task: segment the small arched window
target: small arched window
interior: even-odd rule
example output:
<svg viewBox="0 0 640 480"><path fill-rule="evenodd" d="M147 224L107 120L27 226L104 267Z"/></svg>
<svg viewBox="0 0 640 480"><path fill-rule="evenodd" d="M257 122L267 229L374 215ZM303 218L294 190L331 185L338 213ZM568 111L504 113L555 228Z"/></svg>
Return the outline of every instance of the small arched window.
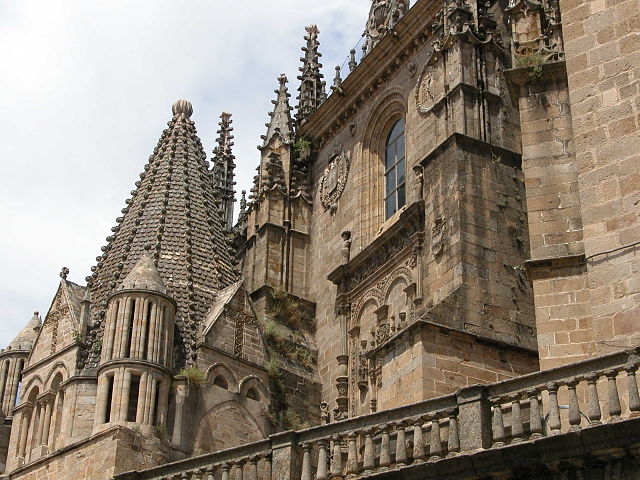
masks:
<svg viewBox="0 0 640 480"><path fill-rule="evenodd" d="M248 398L256 401L260 401L260 396L256 389L252 388L251 388L247 391L246 396Z"/></svg>
<svg viewBox="0 0 640 480"><path fill-rule="evenodd" d="M213 384L218 387L223 389L228 390L228 383L226 379L222 376L218 375L214 380Z"/></svg>
<svg viewBox="0 0 640 480"><path fill-rule="evenodd" d="M405 182L406 172L405 149L405 124L402 118L395 123L388 136L385 146L385 219L389 219L401 208L406 204L406 191Z"/></svg>

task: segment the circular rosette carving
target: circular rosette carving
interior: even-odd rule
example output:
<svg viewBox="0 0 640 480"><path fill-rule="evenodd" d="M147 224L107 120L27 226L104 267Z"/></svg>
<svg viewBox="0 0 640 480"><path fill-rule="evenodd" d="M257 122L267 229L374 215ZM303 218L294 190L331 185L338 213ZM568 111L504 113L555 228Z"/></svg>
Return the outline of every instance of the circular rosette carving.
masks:
<svg viewBox="0 0 640 480"><path fill-rule="evenodd" d="M320 181L320 186L321 202L324 208L331 211L334 214L337 208L337 203L344 191L348 178L350 167L351 157L349 152L342 152L333 156L323 174Z"/></svg>

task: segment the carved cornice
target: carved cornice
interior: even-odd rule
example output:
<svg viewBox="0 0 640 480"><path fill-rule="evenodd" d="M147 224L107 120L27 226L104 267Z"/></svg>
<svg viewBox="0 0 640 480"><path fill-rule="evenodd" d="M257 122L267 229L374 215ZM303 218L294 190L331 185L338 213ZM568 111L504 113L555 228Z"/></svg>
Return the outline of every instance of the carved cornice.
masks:
<svg viewBox="0 0 640 480"><path fill-rule="evenodd" d="M441 5L437 2L418 1L411 9L394 27L395 35L386 35L340 85L345 95L331 95L299 129L299 135L309 135L316 139L321 148L340 130L349 124L360 108L384 86L392 75L396 74L409 60L432 36L427 32Z"/></svg>

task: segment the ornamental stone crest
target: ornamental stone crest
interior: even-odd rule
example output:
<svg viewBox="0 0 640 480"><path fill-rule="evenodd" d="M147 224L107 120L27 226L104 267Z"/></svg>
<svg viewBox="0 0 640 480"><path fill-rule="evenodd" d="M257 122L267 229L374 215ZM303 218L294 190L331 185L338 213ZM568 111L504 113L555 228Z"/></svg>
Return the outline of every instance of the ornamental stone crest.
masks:
<svg viewBox="0 0 640 480"><path fill-rule="evenodd" d="M323 174L320 181L320 186L321 202L325 210L329 210L333 214L336 210L338 201L344 191L348 178L350 168L351 158L350 152L343 152L340 145L333 156Z"/></svg>
<svg viewBox="0 0 640 480"><path fill-rule="evenodd" d="M397 22L406 14L410 7L409 0L373 0L365 33L367 39L366 46L366 52L369 53L377 44L388 31L392 29Z"/></svg>
<svg viewBox="0 0 640 480"><path fill-rule="evenodd" d="M442 96L445 90L444 77L441 66L438 62L434 64L426 64L418 80L418 87L416 91L416 104L419 112L423 114L430 113Z"/></svg>

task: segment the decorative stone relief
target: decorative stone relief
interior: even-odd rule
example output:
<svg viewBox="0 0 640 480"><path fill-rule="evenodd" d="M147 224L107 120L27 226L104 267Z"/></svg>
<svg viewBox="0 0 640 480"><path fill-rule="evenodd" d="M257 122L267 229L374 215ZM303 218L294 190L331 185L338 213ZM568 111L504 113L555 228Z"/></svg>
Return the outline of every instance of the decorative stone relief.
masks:
<svg viewBox="0 0 640 480"><path fill-rule="evenodd" d="M55 353L57 349L58 333L59 322L69 314L69 307L63 302L62 295L58 295L45 320L45 327L51 328L51 344L50 348L51 354Z"/></svg>
<svg viewBox="0 0 640 480"><path fill-rule="evenodd" d="M344 191L347 182L351 164L351 156L350 152L343 152L341 146L338 146L334 155L322 176L320 182L320 186L321 202L324 208L333 214L337 209L337 203L339 199Z"/></svg>
<svg viewBox="0 0 640 480"><path fill-rule="evenodd" d="M442 217L438 217L440 218L435 219L434 224L432 228L432 238L431 245L432 253L436 256L440 255L443 251L446 238L446 220Z"/></svg>
<svg viewBox="0 0 640 480"><path fill-rule="evenodd" d="M425 65L418 80L418 86L416 90L416 104L419 112L423 114L430 113L435 105L436 105L445 93L445 87L443 71L439 63Z"/></svg>

